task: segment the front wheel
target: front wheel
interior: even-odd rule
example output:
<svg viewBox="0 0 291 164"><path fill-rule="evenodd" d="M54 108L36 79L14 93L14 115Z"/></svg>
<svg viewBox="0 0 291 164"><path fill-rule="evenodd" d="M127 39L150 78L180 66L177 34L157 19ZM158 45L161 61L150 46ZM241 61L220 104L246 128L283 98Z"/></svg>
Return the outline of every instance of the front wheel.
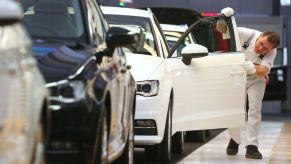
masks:
<svg viewBox="0 0 291 164"><path fill-rule="evenodd" d="M146 152L147 159L157 161L163 162L167 162L171 161L172 141L172 102L170 98L169 104L166 122L164 134L162 142L159 144L151 146L145 148L145 154Z"/></svg>

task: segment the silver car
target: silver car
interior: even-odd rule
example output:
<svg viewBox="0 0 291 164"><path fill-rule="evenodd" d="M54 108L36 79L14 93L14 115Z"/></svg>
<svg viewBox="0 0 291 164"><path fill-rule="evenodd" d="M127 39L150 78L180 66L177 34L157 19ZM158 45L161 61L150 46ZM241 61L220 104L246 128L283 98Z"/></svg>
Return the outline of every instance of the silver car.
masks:
<svg viewBox="0 0 291 164"><path fill-rule="evenodd" d="M23 164L34 163L44 163L44 151L45 128L47 111L46 108L48 93L44 86L44 81L36 65L36 61L32 55L30 39L19 21L22 16L22 11L20 5L13 1L1 0L0 3L0 163L19 163Z"/></svg>

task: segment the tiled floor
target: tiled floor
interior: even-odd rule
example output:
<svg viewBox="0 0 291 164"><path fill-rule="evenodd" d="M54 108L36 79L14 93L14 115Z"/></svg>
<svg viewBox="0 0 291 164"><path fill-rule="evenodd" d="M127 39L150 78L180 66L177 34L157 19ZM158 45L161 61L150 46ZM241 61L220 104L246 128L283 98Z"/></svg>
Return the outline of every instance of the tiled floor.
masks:
<svg viewBox="0 0 291 164"><path fill-rule="evenodd" d="M226 156L226 147L229 140L229 136L227 132L228 131L224 131L217 136L213 139L189 155L179 162L181 164L243 164L265 164L269 163L276 164L284 164L291 163L290 157L291 153L291 147L285 145L290 145L291 139L287 136L291 136L291 129L290 122L287 123L283 120L266 120L262 122L260 134L259 139L260 144L259 149L263 155L263 160L245 159L245 153L246 149L243 147L245 146L243 140L240 147L238 155L234 156ZM278 160L278 152L281 156ZM284 158L288 160L283 161L279 159L284 159ZM281 146L275 146L279 144L277 143L281 143ZM281 130L286 128L287 130ZM285 132L281 134L281 131Z"/></svg>

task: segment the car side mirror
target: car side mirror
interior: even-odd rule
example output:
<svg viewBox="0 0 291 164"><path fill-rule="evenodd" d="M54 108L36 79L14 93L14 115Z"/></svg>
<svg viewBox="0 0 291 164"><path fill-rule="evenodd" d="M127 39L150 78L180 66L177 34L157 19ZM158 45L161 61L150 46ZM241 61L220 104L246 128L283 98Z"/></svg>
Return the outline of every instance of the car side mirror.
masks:
<svg viewBox="0 0 291 164"><path fill-rule="evenodd" d="M112 48L119 47L127 47L135 43L137 43L138 39L138 34L136 33L134 33L126 29L119 27L111 27L107 33L106 42L107 46Z"/></svg>
<svg viewBox="0 0 291 164"><path fill-rule="evenodd" d="M23 15L23 11L20 4L15 2L16 1L5 0L1 0L0 3L0 25L3 26L15 23L19 21Z"/></svg>
<svg viewBox="0 0 291 164"><path fill-rule="evenodd" d="M115 47L129 47L137 43L138 38L138 34L136 33L134 33L126 29L119 27L111 27L107 33L106 42L106 48L101 51L99 51L95 54L97 63L100 63L104 55L105 56L111 57L113 55Z"/></svg>
<svg viewBox="0 0 291 164"><path fill-rule="evenodd" d="M182 49L181 55L182 57L182 62L186 65L190 65L191 63L192 58L198 58L203 57L208 55L208 49L205 47L201 45L197 44L190 44L186 46Z"/></svg>

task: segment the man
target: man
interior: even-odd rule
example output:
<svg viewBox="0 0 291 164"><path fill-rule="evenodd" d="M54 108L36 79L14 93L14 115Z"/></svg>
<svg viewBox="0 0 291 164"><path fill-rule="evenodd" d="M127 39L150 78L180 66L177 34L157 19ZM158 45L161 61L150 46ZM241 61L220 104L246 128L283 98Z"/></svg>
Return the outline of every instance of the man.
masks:
<svg viewBox="0 0 291 164"><path fill-rule="evenodd" d="M247 115L245 140L246 144L246 153L244 157L254 159L262 159L262 155L258 149L258 136L261 120L261 113L262 101L264 94L267 81L267 76L273 64L276 54L276 48L280 45L280 40L279 36L276 32L272 31L268 31L262 32L255 30L246 28L238 27L239 34L242 50L245 54L246 60L243 64L244 69L246 70L247 76L246 93L248 94L248 98L249 106ZM236 155L238 152L239 144L241 143L240 134L240 128L233 128L228 130L231 138L228 145L227 150L227 155Z"/></svg>

